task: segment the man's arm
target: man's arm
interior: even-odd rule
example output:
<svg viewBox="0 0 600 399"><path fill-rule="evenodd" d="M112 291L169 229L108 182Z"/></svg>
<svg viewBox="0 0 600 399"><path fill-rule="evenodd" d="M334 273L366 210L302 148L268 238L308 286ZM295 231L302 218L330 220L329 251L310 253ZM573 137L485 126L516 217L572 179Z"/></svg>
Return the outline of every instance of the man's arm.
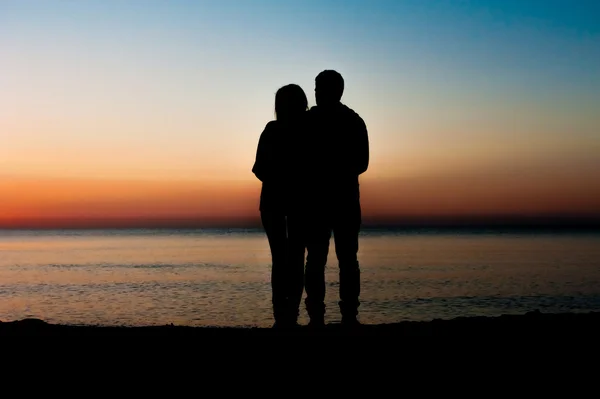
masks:
<svg viewBox="0 0 600 399"><path fill-rule="evenodd" d="M368 133L366 125L364 121L361 117L357 115L356 128L357 141L356 142L356 154L355 164L357 175L364 173L368 169L369 163L369 142Z"/></svg>

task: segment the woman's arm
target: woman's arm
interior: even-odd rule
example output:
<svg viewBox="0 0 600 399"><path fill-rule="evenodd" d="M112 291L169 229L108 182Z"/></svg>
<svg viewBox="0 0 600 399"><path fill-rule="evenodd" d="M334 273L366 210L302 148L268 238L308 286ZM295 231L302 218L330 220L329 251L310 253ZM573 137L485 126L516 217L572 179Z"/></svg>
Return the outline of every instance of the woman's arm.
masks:
<svg viewBox="0 0 600 399"><path fill-rule="evenodd" d="M255 161L252 171L260 181L270 180L273 174L272 155L272 138L273 122L269 122L261 134L257 149Z"/></svg>

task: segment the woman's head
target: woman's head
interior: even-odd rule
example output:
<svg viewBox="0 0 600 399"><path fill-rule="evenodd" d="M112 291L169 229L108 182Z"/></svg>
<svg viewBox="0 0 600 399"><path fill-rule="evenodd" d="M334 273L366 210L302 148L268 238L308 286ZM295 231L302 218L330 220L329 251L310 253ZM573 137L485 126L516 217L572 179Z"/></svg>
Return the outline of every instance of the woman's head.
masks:
<svg viewBox="0 0 600 399"><path fill-rule="evenodd" d="M301 87L295 84L289 84L282 87L277 91L275 98L275 112L277 120L288 120L296 118L303 114L308 108L308 101L306 95Z"/></svg>

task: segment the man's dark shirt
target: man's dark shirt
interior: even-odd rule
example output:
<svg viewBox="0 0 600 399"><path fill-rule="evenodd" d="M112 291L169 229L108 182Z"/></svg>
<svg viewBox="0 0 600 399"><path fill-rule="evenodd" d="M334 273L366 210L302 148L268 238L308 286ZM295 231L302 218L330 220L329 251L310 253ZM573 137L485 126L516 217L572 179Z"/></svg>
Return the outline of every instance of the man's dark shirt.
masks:
<svg viewBox="0 0 600 399"><path fill-rule="evenodd" d="M369 142L367 128L362 118L355 112L344 104L339 103L326 108L318 106L312 107L309 112L311 126L308 149L306 156L308 194L313 199L312 204L319 209L328 209L346 204L356 203L359 199L359 175L367 170L369 163Z"/></svg>

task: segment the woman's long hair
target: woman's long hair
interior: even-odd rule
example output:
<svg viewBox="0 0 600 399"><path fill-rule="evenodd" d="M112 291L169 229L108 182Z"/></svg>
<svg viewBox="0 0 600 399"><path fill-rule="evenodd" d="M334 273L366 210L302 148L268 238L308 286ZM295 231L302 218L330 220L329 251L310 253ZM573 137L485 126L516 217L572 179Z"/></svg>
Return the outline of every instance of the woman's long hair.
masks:
<svg viewBox="0 0 600 399"><path fill-rule="evenodd" d="M299 85L293 84L289 84L282 87L276 92L275 101L275 115L277 120L282 121L288 121L300 117L308 108L308 101L305 93Z"/></svg>

